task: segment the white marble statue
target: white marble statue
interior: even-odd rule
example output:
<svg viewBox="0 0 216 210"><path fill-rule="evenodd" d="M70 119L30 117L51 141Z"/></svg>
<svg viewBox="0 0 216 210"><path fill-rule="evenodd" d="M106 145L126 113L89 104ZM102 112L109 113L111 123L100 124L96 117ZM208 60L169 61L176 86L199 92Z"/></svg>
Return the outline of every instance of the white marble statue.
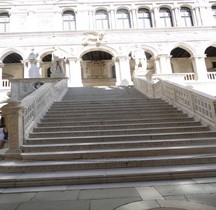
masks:
<svg viewBox="0 0 216 210"><path fill-rule="evenodd" d="M142 71L146 71L147 69L147 57L146 59L145 51L141 48L137 47L133 49L132 53L132 57L135 61L135 71L142 70Z"/></svg>
<svg viewBox="0 0 216 210"><path fill-rule="evenodd" d="M52 60L51 73L51 77L65 76L64 75L64 58L61 52L58 48L54 48L54 50L52 54Z"/></svg>

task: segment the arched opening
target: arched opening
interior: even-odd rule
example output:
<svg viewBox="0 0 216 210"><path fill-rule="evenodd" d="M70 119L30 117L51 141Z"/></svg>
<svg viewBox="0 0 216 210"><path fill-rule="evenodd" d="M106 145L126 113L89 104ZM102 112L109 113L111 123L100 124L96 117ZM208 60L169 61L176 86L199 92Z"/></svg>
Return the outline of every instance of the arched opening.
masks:
<svg viewBox="0 0 216 210"><path fill-rule="evenodd" d="M22 56L17 53L10 53L10 54L6 56L3 60L4 65L2 75L3 73L2 77L3 79L7 79L14 78L14 79L19 78L24 78L24 67L22 63L20 62L23 60Z"/></svg>
<svg viewBox="0 0 216 210"><path fill-rule="evenodd" d="M179 47L177 47L171 51L171 60L172 72L175 73L193 73L194 71L191 59L190 60L191 54L187 51Z"/></svg>
<svg viewBox="0 0 216 210"><path fill-rule="evenodd" d="M206 59L206 67L208 72L216 72L216 47L211 46L209 47L205 50L206 57L205 61Z"/></svg>
<svg viewBox="0 0 216 210"><path fill-rule="evenodd" d="M115 67L114 63L112 59L112 55L106 52L102 51L92 51L83 55L81 64L82 74L83 85L86 86L90 86L111 85L115 85L116 80Z"/></svg>
<svg viewBox="0 0 216 210"><path fill-rule="evenodd" d="M45 54L43 58L42 56L42 61L43 63L41 65L41 71L42 77L50 77L51 75L51 69L50 71L52 55L50 54Z"/></svg>
<svg viewBox="0 0 216 210"><path fill-rule="evenodd" d="M154 72L154 61L152 59L153 53L147 50L140 48L143 52L144 56L146 59L146 68L147 72L151 72L152 75ZM128 56L131 58L130 61L130 69L132 81L133 81L136 65L136 57L135 59L133 52L133 48L131 52L130 52ZM140 66L140 64L137 65Z"/></svg>

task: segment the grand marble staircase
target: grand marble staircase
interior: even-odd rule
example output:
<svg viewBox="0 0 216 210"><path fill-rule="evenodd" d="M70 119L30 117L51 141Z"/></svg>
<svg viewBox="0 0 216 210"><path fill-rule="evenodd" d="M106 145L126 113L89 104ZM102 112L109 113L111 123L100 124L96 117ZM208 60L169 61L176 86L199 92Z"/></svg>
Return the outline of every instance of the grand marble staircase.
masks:
<svg viewBox="0 0 216 210"><path fill-rule="evenodd" d="M70 88L62 101L54 103L50 109L38 125L29 136L22 148L22 160L16 161L6 159L0 162L0 187L14 187L71 184L79 184L102 183L167 179L174 179L216 176L216 131L190 117L160 99L150 99L138 92L132 87L87 87L85 88Z"/></svg>

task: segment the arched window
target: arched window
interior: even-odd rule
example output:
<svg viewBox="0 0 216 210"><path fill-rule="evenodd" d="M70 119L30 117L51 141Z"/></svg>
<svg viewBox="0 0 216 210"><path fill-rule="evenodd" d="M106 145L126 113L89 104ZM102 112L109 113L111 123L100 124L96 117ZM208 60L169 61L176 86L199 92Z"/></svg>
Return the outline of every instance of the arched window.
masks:
<svg viewBox="0 0 216 210"><path fill-rule="evenodd" d="M180 10L181 18L182 26L193 26L193 22L192 18L191 11L190 9L186 7L182 7Z"/></svg>
<svg viewBox="0 0 216 210"><path fill-rule="evenodd" d="M75 13L72 11L65 11L63 14L63 30L76 30L76 20Z"/></svg>
<svg viewBox="0 0 216 210"><path fill-rule="evenodd" d="M149 11L149 10L142 8L138 10L138 28L148 28L152 27L152 24L151 15Z"/></svg>
<svg viewBox="0 0 216 210"><path fill-rule="evenodd" d="M0 16L0 30L1 34L3 32L8 32L9 30L9 26L10 18L8 13L1 13Z"/></svg>
<svg viewBox="0 0 216 210"><path fill-rule="evenodd" d="M173 23L171 13L169 9L167 8L160 8L159 14L160 12L161 27L172 27L173 25Z"/></svg>
<svg viewBox="0 0 216 210"><path fill-rule="evenodd" d="M213 17L216 23L216 6L212 6Z"/></svg>
<svg viewBox="0 0 216 210"><path fill-rule="evenodd" d="M109 19L108 14L106 10L99 10L97 11L96 12L95 17L96 25L96 29L108 29L110 28L109 23Z"/></svg>
<svg viewBox="0 0 216 210"><path fill-rule="evenodd" d="M126 9L119 9L116 14L117 20L117 28L122 29L131 28L130 14L129 13Z"/></svg>

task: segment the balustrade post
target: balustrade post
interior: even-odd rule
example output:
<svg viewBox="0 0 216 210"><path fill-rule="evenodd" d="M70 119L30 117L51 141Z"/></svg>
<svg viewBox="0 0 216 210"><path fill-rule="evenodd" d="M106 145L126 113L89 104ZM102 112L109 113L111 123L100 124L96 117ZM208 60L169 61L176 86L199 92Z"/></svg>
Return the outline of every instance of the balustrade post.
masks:
<svg viewBox="0 0 216 210"><path fill-rule="evenodd" d="M8 141L9 147L5 155L5 159L6 158L20 159L22 157L20 156L21 152L22 152L20 147L23 145L24 134L23 133L23 112L22 107L20 102L9 102L8 104L2 107L2 114L4 117L6 126L8 131L9 137Z"/></svg>

